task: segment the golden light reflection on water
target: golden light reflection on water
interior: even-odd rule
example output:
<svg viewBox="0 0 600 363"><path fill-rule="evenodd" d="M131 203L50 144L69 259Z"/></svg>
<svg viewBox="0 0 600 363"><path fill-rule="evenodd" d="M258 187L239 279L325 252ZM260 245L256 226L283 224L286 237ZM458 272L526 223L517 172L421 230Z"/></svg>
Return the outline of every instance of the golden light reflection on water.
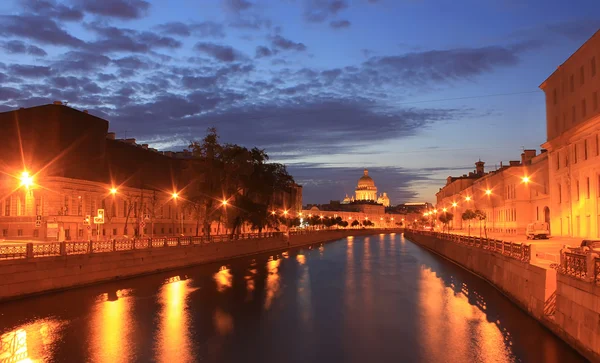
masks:
<svg viewBox="0 0 600 363"><path fill-rule="evenodd" d="M222 310L221 308L217 307L214 313L213 318L215 327L217 332L222 336L227 335L232 332L234 327L233 318L230 314Z"/></svg>
<svg viewBox="0 0 600 363"><path fill-rule="evenodd" d="M257 272L257 268L251 268L247 270L247 274L244 277L244 278L246 282L246 288L247 292L246 301L248 301L252 300L253 296L253 292L255 289L255 281Z"/></svg>
<svg viewBox="0 0 600 363"><path fill-rule="evenodd" d="M92 337L91 350L91 354L93 362L127 362L131 360L130 354L132 354L128 337L130 335L132 326L131 311L132 299L127 296L131 293L131 289L124 289L103 294L99 296L92 312L90 337Z"/></svg>
<svg viewBox="0 0 600 363"><path fill-rule="evenodd" d="M231 274L230 270L225 267L227 266L222 266L220 270L212 276L215 281L217 286L217 291L219 292L223 292L232 287L233 277Z"/></svg>
<svg viewBox="0 0 600 363"><path fill-rule="evenodd" d="M23 325L12 331L0 335L0 362L13 363L33 363L44 362L48 360L52 350L53 344L59 340L60 336L60 329L63 324L57 320L51 319L40 319L31 323Z"/></svg>
<svg viewBox="0 0 600 363"><path fill-rule="evenodd" d="M301 254L297 254L296 259L300 267L297 293L298 299L298 304L300 312L301 320L304 326L305 330L310 331L314 330L313 329L312 298L310 276L309 271L309 267L306 263L306 257Z"/></svg>
<svg viewBox="0 0 600 363"><path fill-rule="evenodd" d="M277 259L278 260L271 260L267 262L267 273L265 291L265 300L264 307L267 311L271 306L275 298L279 295L280 291L280 278L278 269L280 264L281 260Z"/></svg>
<svg viewBox="0 0 600 363"><path fill-rule="evenodd" d="M190 280L181 280L177 277L171 279L163 285L159 293L159 301L161 306L161 310L159 316L159 328L156 347L158 362L172 363L177 362L189 362L193 361L189 331L190 320L189 315L189 308L187 304L188 295L196 289L190 288Z"/></svg>
<svg viewBox="0 0 600 363"><path fill-rule="evenodd" d="M469 303L468 298L463 292L455 292L452 288L445 286L443 280L436 275L431 269L422 267L420 271L420 280L419 299L422 310L420 323L422 336L424 361L450 361L463 362L472 361L485 362L513 362L510 350L504 342L504 336L498 326L493 322L488 322L485 313L478 307ZM468 291L468 287L462 286L462 290Z"/></svg>

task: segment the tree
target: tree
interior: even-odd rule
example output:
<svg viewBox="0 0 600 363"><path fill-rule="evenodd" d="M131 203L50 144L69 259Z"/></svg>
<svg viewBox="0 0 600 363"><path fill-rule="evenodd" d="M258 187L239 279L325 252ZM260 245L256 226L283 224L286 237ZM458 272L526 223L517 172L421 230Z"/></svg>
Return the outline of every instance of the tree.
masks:
<svg viewBox="0 0 600 363"><path fill-rule="evenodd" d="M366 227L374 225L374 223L372 221L368 220L364 220L362 223L362 225Z"/></svg>
<svg viewBox="0 0 600 363"><path fill-rule="evenodd" d="M471 220L476 218L476 214L471 209L467 209L462 215L462 219L466 221L468 221L468 234L470 237L470 222Z"/></svg>
<svg viewBox="0 0 600 363"><path fill-rule="evenodd" d="M352 227L355 227L360 225L360 222L359 221L355 219L351 224Z"/></svg>
<svg viewBox="0 0 600 363"><path fill-rule="evenodd" d="M453 219L453 214L449 212L443 212L440 216L439 214L438 220L443 223L446 229L447 232L448 230L448 225Z"/></svg>
<svg viewBox="0 0 600 363"><path fill-rule="evenodd" d="M480 236L481 238L481 222L484 221L484 231L486 239L487 237L487 230L485 222L487 217L485 213L483 211L479 210L475 210L474 215L475 213L475 218L479 220L479 224Z"/></svg>

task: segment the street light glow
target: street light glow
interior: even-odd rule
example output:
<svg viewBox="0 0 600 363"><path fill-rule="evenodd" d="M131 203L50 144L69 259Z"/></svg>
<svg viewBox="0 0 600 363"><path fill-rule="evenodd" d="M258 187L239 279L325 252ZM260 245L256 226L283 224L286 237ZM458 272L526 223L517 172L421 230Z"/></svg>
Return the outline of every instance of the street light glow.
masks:
<svg viewBox="0 0 600 363"><path fill-rule="evenodd" d="M485 194L489 196L490 194L491 196L491 190L489 189L488 188L485 192Z"/></svg>
<svg viewBox="0 0 600 363"><path fill-rule="evenodd" d="M271 214L274 215L277 213L274 211L272 211Z"/></svg>
<svg viewBox="0 0 600 363"><path fill-rule="evenodd" d="M33 185L33 177L27 171L23 171L20 177L21 185L29 189L29 187Z"/></svg>
<svg viewBox="0 0 600 363"><path fill-rule="evenodd" d="M288 214L288 210L284 210L283 214L286 215Z"/></svg>
<svg viewBox="0 0 600 363"><path fill-rule="evenodd" d="M529 183L530 180L528 176L524 176L522 179L522 182L526 184Z"/></svg>
<svg viewBox="0 0 600 363"><path fill-rule="evenodd" d="M110 193L114 195L117 193L117 189L113 187L113 188L110 189Z"/></svg>
<svg viewBox="0 0 600 363"><path fill-rule="evenodd" d="M172 198L175 199L179 198L178 197L178 193L177 192L173 192L172 194Z"/></svg>
<svg viewBox="0 0 600 363"><path fill-rule="evenodd" d="M443 208L442 210L445 214L447 212L447 208Z"/></svg>
<svg viewBox="0 0 600 363"><path fill-rule="evenodd" d="M227 200L223 200L222 203L223 206L227 206L228 205L228 201Z"/></svg>
<svg viewBox="0 0 600 363"><path fill-rule="evenodd" d="M433 211L436 215L438 213L437 209L434 209L434 211Z"/></svg>
<svg viewBox="0 0 600 363"><path fill-rule="evenodd" d="M457 207L457 203L455 202L453 202L452 205L453 207Z"/></svg>
<svg viewBox="0 0 600 363"><path fill-rule="evenodd" d="M466 197L465 198L465 199L467 202L471 200L471 198L472 197L468 196Z"/></svg>

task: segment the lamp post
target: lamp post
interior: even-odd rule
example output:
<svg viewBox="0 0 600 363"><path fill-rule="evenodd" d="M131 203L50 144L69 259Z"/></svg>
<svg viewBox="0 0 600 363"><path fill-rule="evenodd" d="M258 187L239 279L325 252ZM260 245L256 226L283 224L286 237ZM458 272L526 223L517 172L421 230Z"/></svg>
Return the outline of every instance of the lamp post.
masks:
<svg viewBox="0 0 600 363"><path fill-rule="evenodd" d="M175 208L175 212L177 215L178 211L178 207L177 200L179 196L179 195L175 190L172 194L172 198L174 202ZM173 219L172 220L172 224L173 234L175 234L175 230L174 225L175 223Z"/></svg>

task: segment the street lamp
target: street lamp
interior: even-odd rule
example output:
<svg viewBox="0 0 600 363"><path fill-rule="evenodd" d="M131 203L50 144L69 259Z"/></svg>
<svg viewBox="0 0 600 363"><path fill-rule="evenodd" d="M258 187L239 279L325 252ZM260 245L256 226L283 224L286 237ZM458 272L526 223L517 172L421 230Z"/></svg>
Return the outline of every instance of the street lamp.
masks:
<svg viewBox="0 0 600 363"><path fill-rule="evenodd" d="M445 214L447 212L447 208L444 207L442 210Z"/></svg>
<svg viewBox="0 0 600 363"><path fill-rule="evenodd" d="M470 196L466 196L465 199L465 201L469 202L470 200L471 202L471 197Z"/></svg>
<svg viewBox="0 0 600 363"><path fill-rule="evenodd" d="M456 208L458 204L455 202L453 202L452 205L452 207Z"/></svg>
<svg viewBox="0 0 600 363"><path fill-rule="evenodd" d="M118 190L117 189L113 187L113 188L110 189L110 193L113 195L117 194Z"/></svg>
<svg viewBox="0 0 600 363"><path fill-rule="evenodd" d="M20 179L20 185L26 187L24 188L29 189L33 184L33 176L30 175L28 171L23 171L19 179Z"/></svg>
<svg viewBox="0 0 600 363"><path fill-rule="evenodd" d="M178 194L177 192L173 192L172 194L172 198L175 199L177 199L179 195Z"/></svg>
<svg viewBox="0 0 600 363"><path fill-rule="evenodd" d="M489 189L485 190L485 194L489 196L490 196L492 192L490 191L492 190Z"/></svg>
<svg viewBox="0 0 600 363"><path fill-rule="evenodd" d="M223 206L227 206L228 205L228 201L227 200L223 200L222 203Z"/></svg>
<svg viewBox="0 0 600 363"><path fill-rule="evenodd" d="M525 177L522 177L522 182L526 184L528 184L530 180L531 179L527 176L523 176Z"/></svg>

